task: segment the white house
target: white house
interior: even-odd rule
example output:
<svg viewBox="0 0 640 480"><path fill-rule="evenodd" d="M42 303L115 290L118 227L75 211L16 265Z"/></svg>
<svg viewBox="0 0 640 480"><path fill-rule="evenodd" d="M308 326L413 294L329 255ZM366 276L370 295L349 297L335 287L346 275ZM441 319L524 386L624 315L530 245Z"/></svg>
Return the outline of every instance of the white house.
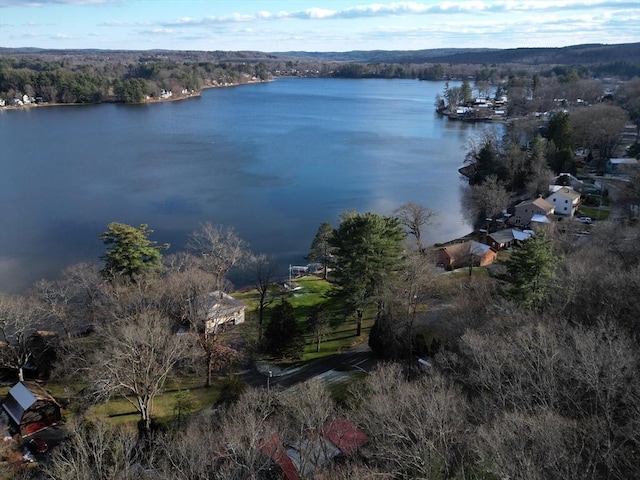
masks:
<svg viewBox="0 0 640 480"><path fill-rule="evenodd" d="M229 324L232 325L243 323L245 320L245 313L246 305L227 294L221 291L215 291L207 294L204 304L204 310L206 313L206 329L207 333L215 332L221 326Z"/></svg>
<svg viewBox="0 0 640 480"><path fill-rule="evenodd" d="M580 194L574 190L568 187L561 187L553 192L551 195L546 198L546 201L553 205L554 205L554 213L558 215L572 216L576 213L577 209L580 204Z"/></svg>

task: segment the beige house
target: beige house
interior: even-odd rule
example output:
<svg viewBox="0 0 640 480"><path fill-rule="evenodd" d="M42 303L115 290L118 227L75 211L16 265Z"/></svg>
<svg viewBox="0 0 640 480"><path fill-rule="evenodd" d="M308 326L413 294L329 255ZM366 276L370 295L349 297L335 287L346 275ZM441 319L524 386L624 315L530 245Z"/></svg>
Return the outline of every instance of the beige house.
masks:
<svg viewBox="0 0 640 480"><path fill-rule="evenodd" d="M515 206L515 213L509 220L511 224L523 227L529 225L533 216L536 215L540 215L548 217L554 214L555 208L553 204L540 197L540 198L526 200Z"/></svg>
<svg viewBox="0 0 640 480"><path fill-rule="evenodd" d="M219 327L227 325L234 325L244 323L245 319L245 315L246 305L227 294L221 291L215 291L207 294L204 304L204 309L206 313L206 321L205 326L207 333L215 332Z"/></svg>
<svg viewBox="0 0 640 480"><path fill-rule="evenodd" d="M574 190L568 187L562 187L557 189L549 196L545 199L551 204L554 205L554 213L557 215L574 216L580 204L580 194Z"/></svg>

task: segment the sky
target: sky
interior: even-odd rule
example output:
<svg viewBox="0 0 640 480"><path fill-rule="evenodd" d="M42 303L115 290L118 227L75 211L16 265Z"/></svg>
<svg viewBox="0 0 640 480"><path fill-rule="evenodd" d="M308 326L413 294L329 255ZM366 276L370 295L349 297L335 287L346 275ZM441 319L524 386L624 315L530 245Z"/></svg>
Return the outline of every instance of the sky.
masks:
<svg viewBox="0 0 640 480"><path fill-rule="evenodd" d="M211 51L250 50L266 52L302 51L401 50L478 47L495 48L538 47L556 47L589 43L614 44L640 42L640 0L565 0L561 1L525 0L375 1L359 0L0 0L0 47L28 47L70 49L112 49L143 50L158 49Z"/></svg>

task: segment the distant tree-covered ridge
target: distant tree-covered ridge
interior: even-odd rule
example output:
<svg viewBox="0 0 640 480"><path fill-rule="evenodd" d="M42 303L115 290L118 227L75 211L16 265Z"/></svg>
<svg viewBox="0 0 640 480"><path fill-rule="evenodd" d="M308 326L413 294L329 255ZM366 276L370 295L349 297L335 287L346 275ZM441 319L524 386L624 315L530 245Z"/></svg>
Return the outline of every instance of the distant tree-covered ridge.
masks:
<svg viewBox="0 0 640 480"><path fill-rule="evenodd" d="M140 102L150 98L160 98L170 92L174 95L193 93L205 87L239 84L257 80L266 80L274 76L305 76L351 78L399 78L428 80L467 79L495 84L517 77L531 77L535 74L555 78L592 78L615 77L627 79L640 75L640 43L613 45L580 45L571 47L527 49L438 49L410 51L296 52L271 53L243 51L232 52L214 51L131 51L16 49L0 48L0 99L8 101L25 96L39 102L61 103Z"/></svg>

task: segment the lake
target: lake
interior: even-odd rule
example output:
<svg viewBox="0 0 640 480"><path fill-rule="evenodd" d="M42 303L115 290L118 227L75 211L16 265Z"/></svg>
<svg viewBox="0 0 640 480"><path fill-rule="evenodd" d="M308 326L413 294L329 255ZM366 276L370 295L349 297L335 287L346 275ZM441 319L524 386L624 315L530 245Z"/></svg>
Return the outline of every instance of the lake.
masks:
<svg viewBox="0 0 640 480"><path fill-rule="evenodd" d="M39 278L54 278L66 266L83 261L98 262L104 248L98 237L112 220L135 225L146 222L154 231L152 240L172 243L169 252L181 251L190 234L206 221L235 228L256 253L276 254L284 275L290 263L301 264L320 223L326 220L336 225L340 213L352 209L387 214L406 201L418 202L439 212L439 225L426 232L427 242L442 242L470 232L460 215L461 182L457 171L464 159L466 142L488 126L451 121L434 114L434 97L443 91L444 83L401 80L282 79L273 82L202 91L202 96L181 101L143 105L112 104L7 110L0 112L0 291L19 291Z"/></svg>

